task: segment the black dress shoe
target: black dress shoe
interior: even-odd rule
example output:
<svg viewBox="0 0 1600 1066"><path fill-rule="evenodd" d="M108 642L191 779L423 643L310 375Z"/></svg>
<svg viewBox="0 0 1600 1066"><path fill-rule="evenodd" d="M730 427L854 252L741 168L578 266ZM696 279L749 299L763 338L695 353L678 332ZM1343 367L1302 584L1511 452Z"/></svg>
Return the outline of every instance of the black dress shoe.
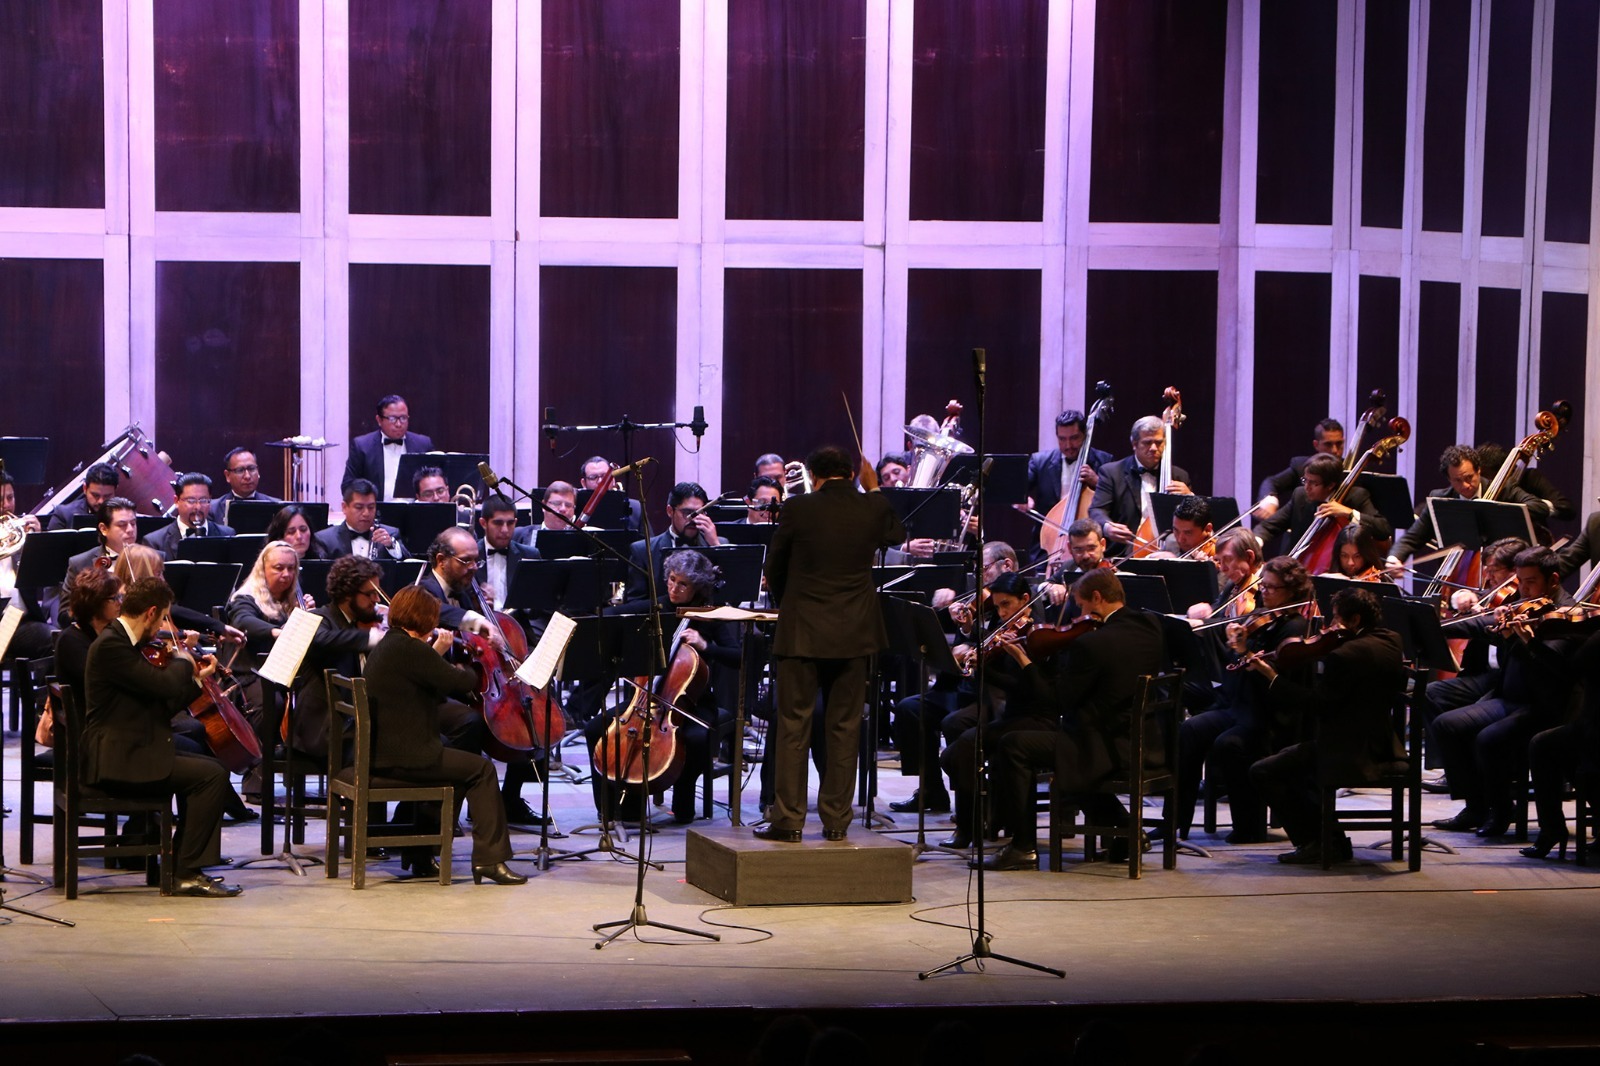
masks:
<svg viewBox="0 0 1600 1066"><path fill-rule="evenodd" d="M839 828L824 828L824 839L832 842L845 841L848 831L846 827Z"/></svg>
<svg viewBox="0 0 1600 1066"><path fill-rule="evenodd" d="M410 871L412 877L426 879L430 878L435 879L439 878L441 870L437 860L434 856L428 855L424 857L406 854L401 856L401 866L402 872Z"/></svg>
<svg viewBox="0 0 1600 1066"><path fill-rule="evenodd" d="M1553 849L1558 849L1558 859L1565 861L1568 844L1568 834L1564 824L1558 832L1540 831L1533 845L1520 849L1520 854L1525 857L1535 859L1547 859Z"/></svg>
<svg viewBox="0 0 1600 1066"><path fill-rule="evenodd" d="M472 866L472 876L474 884L481 884L484 879L488 879L494 883L502 885L520 885L528 883L528 878L510 869L503 861L492 865Z"/></svg>
<svg viewBox="0 0 1600 1066"><path fill-rule="evenodd" d="M1508 818L1492 810L1485 820L1475 830L1475 835L1481 838L1497 838L1506 835L1509 829L1509 823Z"/></svg>
<svg viewBox="0 0 1600 1066"><path fill-rule="evenodd" d="M948 813L951 809L951 801L948 793L942 790L938 793L930 796L924 809L926 813ZM888 805L890 810L897 813L914 813L918 810L920 789L905 800L892 802Z"/></svg>
<svg viewBox="0 0 1600 1066"><path fill-rule="evenodd" d="M224 820L224 824L239 824L259 821L261 816L258 812L247 807L241 807L239 811L229 813Z"/></svg>
<svg viewBox="0 0 1600 1066"><path fill-rule="evenodd" d="M769 825L763 828L755 830L752 835L757 839L774 842L793 843L801 843L802 833L800 829L784 829Z"/></svg>
<svg viewBox="0 0 1600 1066"><path fill-rule="evenodd" d="M1483 822L1483 817L1469 809L1465 808L1450 818L1436 820L1431 823L1432 827L1446 831L1457 832L1475 832Z"/></svg>
<svg viewBox="0 0 1600 1066"><path fill-rule="evenodd" d="M938 846L955 849L966 850L972 847L972 838L970 833L958 830L950 836L938 842Z"/></svg>
<svg viewBox="0 0 1600 1066"><path fill-rule="evenodd" d="M523 798L518 795L504 798L504 805L507 823L512 826L538 828L548 824L549 820L544 816L535 813Z"/></svg>
<svg viewBox="0 0 1600 1066"><path fill-rule="evenodd" d="M1037 872L1039 868L1037 852L1033 850L1023 850L1008 844L993 855L983 860L983 869L997 872L1026 871ZM975 868L975 864L968 864Z"/></svg>
<svg viewBox="0 0 1600 1066"><path fill-rule="evenodd" d="M1323 851L1319 842L1312 842L1298 847L1292 851L1278 855L1278 862L1299 865L1320 865L1323 861ZM1342 838L1334 844L1332 862L1336 863L1350 861L1353 856L1352 846L1348 838Z"/></svg>
<svg viewBox="0 0 1600 1066"><path fill-rule="evenodd" d="M1269 835L1263 832L1259 833L1236 829L1225 836L1225 842L1231 845L1243 845L1267 843L1270 839Z"/></svg>
<svg viewBox="0 0 1600 1066"><path fill-rule="evenodd" d="M228 898L240 895L243 889L238 886L225 884L219 880L214 880L201 874L179 880L174 889L173 895L209 898Z"/></svg>

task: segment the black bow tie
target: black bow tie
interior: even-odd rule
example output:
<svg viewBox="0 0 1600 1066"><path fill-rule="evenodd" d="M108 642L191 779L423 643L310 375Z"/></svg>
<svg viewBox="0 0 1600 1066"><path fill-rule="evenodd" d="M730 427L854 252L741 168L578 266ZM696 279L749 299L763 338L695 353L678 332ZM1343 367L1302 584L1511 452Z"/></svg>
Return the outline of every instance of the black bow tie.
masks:
<svg viewBox="0 0 1600 1066"><path fill-rule="evenodd" d="M386 437L383 441L384 446L403 446L405 442L404 438L395 439Z"/></svg>
<svg viewBox="0 0 1600 1066"><path fill-rule="evenodd" d="M497 555L508 556L511 554L509 548L497 548L489 547L487 550L487 555L492 556Z"/></svg>
<svg viewBox="0 0 1600 1066"><path fill-rule="evenodd" d="M202 536L204 531L202 527L190 527L185 531L184 535L186 538L193 537Z"/></svg>
<svg viewBox="0 0 1600 1066"><path fill-rule="evenodd" d="M1159 477L1159 468L1148 468L1140 467L1141 475L1145 475L1153 477Z"/></svg>

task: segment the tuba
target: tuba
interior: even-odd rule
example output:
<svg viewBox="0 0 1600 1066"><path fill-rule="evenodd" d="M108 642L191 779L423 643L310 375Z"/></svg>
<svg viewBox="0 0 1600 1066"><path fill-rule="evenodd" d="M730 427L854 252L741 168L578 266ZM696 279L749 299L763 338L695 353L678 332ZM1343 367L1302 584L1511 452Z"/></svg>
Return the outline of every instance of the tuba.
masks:
<svg viewBox="0 0 1600 1066"><path fill-rule="evenodd" d="M956 438L962 405L953 399L947 404L945 421L934 429L929 429L917 423L924 420L923 416L904 428L907 437L912 440L911 472L906 485L912 488L933 488L941 485L945 470L951 460L958 455L972 454L975 449ZM926 422L931 426L932 418L925 418Z"/></svg>

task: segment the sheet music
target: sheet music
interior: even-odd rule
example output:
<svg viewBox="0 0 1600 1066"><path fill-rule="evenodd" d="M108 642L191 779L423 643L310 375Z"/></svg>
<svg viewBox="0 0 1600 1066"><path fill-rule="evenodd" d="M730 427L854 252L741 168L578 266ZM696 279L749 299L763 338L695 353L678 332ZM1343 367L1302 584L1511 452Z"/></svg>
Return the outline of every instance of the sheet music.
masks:
<svg viewBox="0 0 1600 1066"><path fill-rule="evenodd" d="M571 618L554 611L539 642L515 675L536 690L542 690L548 685L557 668L576 627L576 623Z"/></svg>
<svg viewBox="0 0 1600 1066"><path fill-rule="evenodd" d="M14 604L9 604L0 617L0 658L3 658L24 616L24 612Z"/></svg>
<svg viewBox="0 0 1600 1066"><path fill-rule="evenodd" d="M776 621L778 612L770 610L754 610L725 605L711 608L692 608L682 609L681 613L686 617L738 622L751 621ZM889 583L885 588L912 575L908 574Z"/></svg>
<svg viewBox="0 0 1600 1066"><path fill-rule="evenodd" d="M286 621L266 660L257 671L259 676L284 688L290 688L315 634L325 619L321 616L297 607Z"/></svg>

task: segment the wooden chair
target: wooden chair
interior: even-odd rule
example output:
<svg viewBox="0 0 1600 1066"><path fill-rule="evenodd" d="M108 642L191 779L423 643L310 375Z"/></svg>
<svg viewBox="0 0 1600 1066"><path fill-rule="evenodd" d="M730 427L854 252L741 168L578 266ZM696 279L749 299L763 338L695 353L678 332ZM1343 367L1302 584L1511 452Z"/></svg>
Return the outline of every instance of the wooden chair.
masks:
<svg viewBox="0 0 1600 1066"><path fill-rule="evenodd" d="M283 689L263 680L261 684L262 699L267 708L268 735L262 738L263 760L259 768L261 777L260 810L260 852L262 856L291 853L293 846L305 844L305 828L308 818L326 818L326 794L316 796L308 788L308 781L313 778L321 779L326 770L324 761L293 748L279 737L280 698L290 698ZM281 818L283 826L283 843L281 849L276 845L276 827ZM284 799L279 801L276 788L279 778L283 783Z"/></svg>
<svg viewBox="0 0 1600 1066"><path fill-rule="evenodd" d="M40 748L35 741L36 726L46 704L50 676L54 662L53 656L30 660L16 660L11 667L12 690L21 708L19 735L19 860L24 866L35 862L35 827L53 823L53 803L40 810L37 795L37 785L51 783L54 778L55 752L50 748Z"/></svg>
<svg viewBox="0 0 1600 1066"><path fill-rule="evenodd" d="M425 785L374 777L371 768L371 724L365 680L347 678L330 669L325 671L329 707L333 715L327 772L328 801L325 863L328 877L338 878L341 842L347 843L353 889L362 889L366 882L366 863L370 837L368 821L369 804L396 802L435 802L441 804L438 831L425 835L383 835L380 840L386 849L436 845L439 849L440 884L450 884L454 825L454 788L450 785ZM347 763L340 728L346 718L351 719L352 760Z"/></svg>
<svg viewBox="0 0 1600 1066"><path fill-rule="evenodd" d="M139 856L145 857L146 884L160 886L161 895L173 895L176 882L173 836L173 794L138 797L118 797L81 784L82 720L70 690L54 683L48 689L55 711L57 748L53 782L54 806L54 876L57 889L70 900L78 897L78 869L82 858L99 857L108 860ZM119 842L114 829L117 815L156 816L159 824L158 841L151 843ZM86 815L105 815L105 828L99 837L82 837L80 822Z"/></svg>
<svg viewBox="0 0 1600 1066"><path fill-rule="evenodd" d="M1162 868L1175 869L1177 849L1178 730L1183 717L1182 694L1183 670L1166 673L1140 676L1140 693L1130 719L1128 764L1124 771L1103 783L1099 791L1128 796L1129 819L1125 824L1108 826L1090 824L1074 825L1077 807L1071 796L1052 785L1050 808L1050 870L1062 870L1062 840L1076 832L1083 834L1085 861L1096 860L1097 837L1128 840L1128 875L1131 880L1141 878L1143 830L1160 826L1163 830ZM1164 750L1165 764L1158 768L1147 767L1142 722L1156 721ZM1164 797L1160 817L1144 816L1144 798L1157 795Z"/></svg>
<svg viewBox="0 0 1600 1066"><path fill-rule="evenodd" d="M1367 779L1320 781L1322 868L1329 869L1334 861L1330 842L1340 830L1385 830L1390 834L1391 860L1398 862L1405 858L1410 872L1420 871L1424 839L1421 822L1423 717L1412 705L1426 686L1427 674L1412 668L1410 691L1397 694L1391 712L1397 734L1405 739L1406 757L1379 768L1379 772ZM1390 803L1386 810L1338 807L1339 792L1343 789L1376 789L1389 791Z"/></svg>

